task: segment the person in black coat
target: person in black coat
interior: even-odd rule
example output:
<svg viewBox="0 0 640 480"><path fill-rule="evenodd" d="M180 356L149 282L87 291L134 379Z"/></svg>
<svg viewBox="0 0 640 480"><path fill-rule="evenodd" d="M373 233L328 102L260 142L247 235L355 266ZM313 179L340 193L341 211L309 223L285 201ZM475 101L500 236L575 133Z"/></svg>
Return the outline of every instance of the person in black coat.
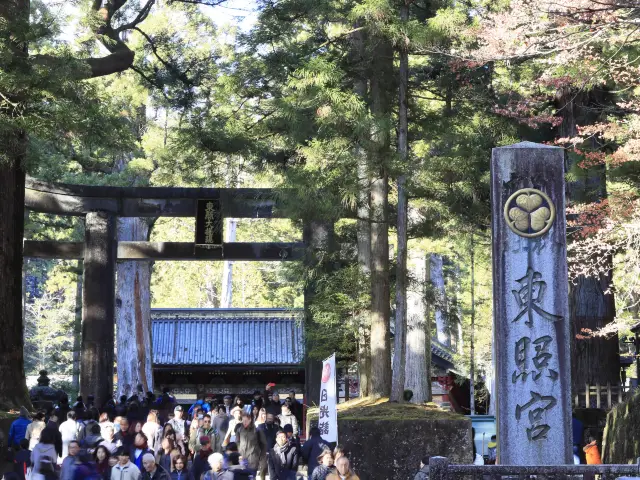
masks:
<svg viewBox="0 0 640 480"><path fill-rule="evenodd" d="M312 427L310 430L310 437L304 444L301 450L303 459L304 459L308 466L308 475L310 479L313 471L318 465L318 456L322 453L325 448L330 448L327 442L321 438L319 427Z"/></svg>
<svg viewBox="0 0 640 480"><path fill-rule="evenodd" d="M269 453L268 460L269 480L295 480L300 456L300 451L297 445L289 443L285 431L279 431L276 437L276 444Z"/></svg>
<svg viewBox="0 0 640 480"><path fill-rule="evenodd" d="M230 465L227 472L232 472L234 480L249 480L255 478L256 472L250 469L246 466L240 464L240 456L238 452L233 452L227 455L227 461Z"/></svg>
<svg viewBox="0 0 640 480"><path fill-rule="evenodd" d="M201 449L195 453L192 465L191 472L193 476L196 480L200 480L203 473L208 472L211 468L208 462L208 457L213 453L214 453L211 447L211 442L209 436L201 436L200 439Z"/></svg>
<svg viewBox="0 0 640 480"><path fill-rule="evenodd" d="M63 450L62 437L59 428L58 418L54 412L50 417L44 430L51 430L52 434L54 438L54 444L56 452L58 457L62 457Z"/></svg>
<svg viewBox="0 0 640 480"><path fill-rule="evenodd" d="M265 406L267 414L272 414L276 417L282 414L282 406L279 399L279 394L274 392L272 395L271 399Z"/></svg>
<svg viewBox="0 0 640 480"><path fill-rule="evenodd" d="M55 410L55 415L58 419L59 423L63 422L67 419L67 415L70 410L71 412L71 406L70 408L68 398L65 394L60 400L59 404Z"/></svg>
<svg viewBox="0 0 640 480"><path fill-rule="evenodd" d="M29 449L29 440L25 438L20 441L20 450L16 454L14 458L14 470L18 475L20 480L25 480L27 471L31 466L31 455L32 453Z"/></svg>
<svg viewBox="0 0 640 480"><path fill-rule="evenodd" d="M126 417L128 412L127 399L126 395L122 395L120 398L120 402L116 405L115 410L115 416L117 416Z"/></svg>
<svg viewBox="0 0 640 480"><path fill-rule="evenodd" d="M265 436L266 440L266 445L268 452L275 446L276 442L276 436L280 428L275 424L275 416L272 414L267 414L265 423L262 424L257 427L257 430L263 432Z"/></svg>

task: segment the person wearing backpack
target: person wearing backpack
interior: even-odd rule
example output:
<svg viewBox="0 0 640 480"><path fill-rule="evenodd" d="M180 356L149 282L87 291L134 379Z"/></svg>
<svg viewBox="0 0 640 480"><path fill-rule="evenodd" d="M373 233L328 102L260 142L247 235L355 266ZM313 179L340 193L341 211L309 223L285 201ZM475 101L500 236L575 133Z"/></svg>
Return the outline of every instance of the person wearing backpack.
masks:
<svg viewBox="0 0 640 480"><path fill-rule="evenodd" d="M25 438L20 441L20 450L16 454L14 460L14 470L18 475L21 480L25 480L26 478L30 478L31 470L31 453L32 453L29 449L30 440Z"/></svg>
<svg viewBox="0 0 640 480"><path fill-rule="evenodd" d="M57 480L57 464L56 460L58 456L55 447L55 437L52 429L44 429L41 434L40 441L33 449L31 457L31 462L33 466L31 480Z"/></svg>

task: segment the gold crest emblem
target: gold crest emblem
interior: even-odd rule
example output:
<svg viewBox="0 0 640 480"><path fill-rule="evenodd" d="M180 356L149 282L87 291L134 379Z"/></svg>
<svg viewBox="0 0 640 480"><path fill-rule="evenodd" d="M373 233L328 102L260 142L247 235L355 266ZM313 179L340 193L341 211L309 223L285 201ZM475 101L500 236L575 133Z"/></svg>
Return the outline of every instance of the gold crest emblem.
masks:
<svg viewBox="0 0 640 480"><path fill-rule="evenodd" d="M546 194L539 190L531 188L526 188L517 191L509 197L504 206L504 217L507 224L512 231L520 236L528 238L538 237L544 235L551 227L556 215L556 210L554 204Z"/></svg>

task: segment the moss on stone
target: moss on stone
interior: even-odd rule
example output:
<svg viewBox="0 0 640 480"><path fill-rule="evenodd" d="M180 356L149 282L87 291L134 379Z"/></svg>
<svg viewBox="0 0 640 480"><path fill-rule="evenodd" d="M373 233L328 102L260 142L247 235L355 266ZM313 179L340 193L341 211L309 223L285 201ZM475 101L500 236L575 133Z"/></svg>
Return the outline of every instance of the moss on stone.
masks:
<svg viewBox="0 0 640 480"><path fill-rule="evenodd" d="M437 404L433 403L419 404L390 402L388 398L378 398L364 397L348 401L337 405L338 416L338 420L418 420L455 419L464 418L460 415L442 410ZM317 419L318 413L318 408L313 408L308 410L308 416L313 420Z"/></svg>
<svg viewBox="0 0 640 480"><path fill-rule="evenodd" d="M636 393L625 402L617 406L609 412L604 432L603 445L603 459L605 463L623 464L630 463L635 463L637 458L640 457L640 394Z"/></svg>

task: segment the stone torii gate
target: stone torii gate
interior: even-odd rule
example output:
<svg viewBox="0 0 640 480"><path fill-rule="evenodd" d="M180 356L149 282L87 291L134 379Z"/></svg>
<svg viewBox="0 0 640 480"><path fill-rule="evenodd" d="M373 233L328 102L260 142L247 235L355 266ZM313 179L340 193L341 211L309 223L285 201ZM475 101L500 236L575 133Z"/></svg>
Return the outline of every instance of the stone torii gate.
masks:
<svg viewBox="0 0 640 480"><path fill-rule="evenodd" d="M326 223L312 222L304 226L304 242L234 243L223 243L218 246L202 246L189 242L161 242L117 241L117 217L195 217L199 199L214 199L219 206L218 218L288 218L282 207L283 190L270 189L187 188L169 187L119 187L52 184L27 178L25 193L25 206L29 211L67 216L85 216L85 242L64 242L24 240L24 257L51 259L83 259L82 339L80 361L80 383L82 396L94 395L96 404L100 405L113 394L113 375L115 336L115 273L117 261L198 260L229 261L291 261L304 259L307 245L314 250L327 248L332 228ZM309 400L318 397L319 370L317 362L306 359L305 364L306 395ZM305 288L305 307L309 295ZM225 223L220 220L218 229Z"/></svg>

